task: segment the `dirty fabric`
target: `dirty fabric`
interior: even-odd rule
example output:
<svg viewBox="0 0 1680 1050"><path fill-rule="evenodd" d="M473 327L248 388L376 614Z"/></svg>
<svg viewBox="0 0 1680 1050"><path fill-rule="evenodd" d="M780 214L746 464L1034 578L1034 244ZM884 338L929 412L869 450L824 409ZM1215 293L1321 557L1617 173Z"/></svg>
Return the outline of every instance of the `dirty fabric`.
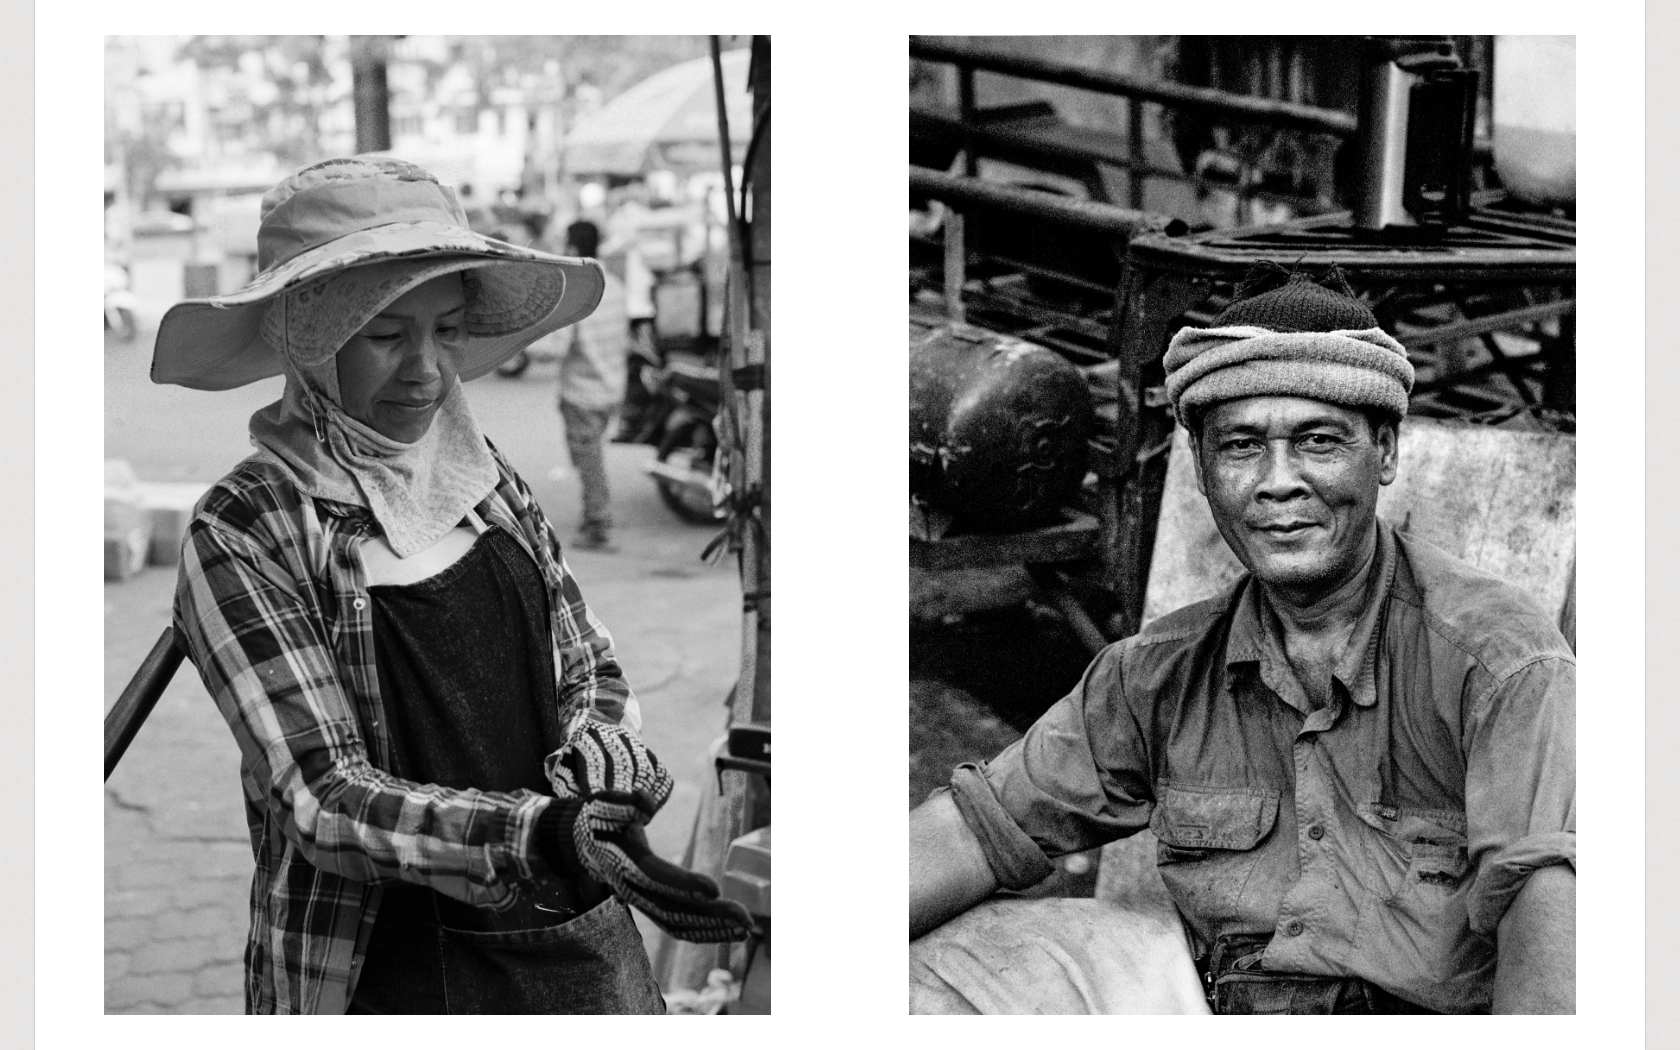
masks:
<svg viewBox="0 0 1680 1050"><path fill-rule="evenodd" d="M1209 1012L1182 927L1168 916L1137 912L1096 899L1049 898L1030 900L999 899L985 902L910 944L909 985L911 1014L1205 1014Z"/></svg>
<svg viewBox="0 0 1680 1050"><path fill-rule="evenodd" d="M1277 626L1249 575L1218 597L1172 613L1099 655L1075 690L991 763L958 769L951 786L994 867L1019 883L1049 870L1047 858L1090 849L1150 827L1159 839L1157 866L1200 951L1225 934L1271 934L1262 965L1268 971L1361 977L1419 1006L1443 1012L1478 1012L1490 1009L1498 922L1532 870L1575 862L1574 658L1549 616L1526 594L1382 523L1373 599L1334 678L1330 704L1314 710L1285 658Z"/></svg>

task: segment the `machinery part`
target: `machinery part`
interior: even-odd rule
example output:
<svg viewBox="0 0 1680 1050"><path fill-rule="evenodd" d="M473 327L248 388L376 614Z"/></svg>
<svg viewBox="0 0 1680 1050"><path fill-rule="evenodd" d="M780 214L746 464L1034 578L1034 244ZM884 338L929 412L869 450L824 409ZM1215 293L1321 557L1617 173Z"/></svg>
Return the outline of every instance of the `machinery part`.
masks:
<svg viewBox="0 0 1680 1050"><path fill-rule="evenodd" d="M1477 73L1461 67L1449 37L1368 37L1361 60L1359 173L1353 212L1355 225L1374 230L1415 227L1439 232L1464 218L1467 212Z"/></svg>
<svg viewBox="0 0 1680 1050"><path fill-rule="evenodd" d="M652 475L662 501L683 520L696 524L712 524L723 521L727 516L727 509L714 505L711 489L712 469L717 450L717 436L710 423L696 418L670 428L660 442L654 463L649 465L648 472Z"/></svg>
<svg viewBox="0 0 1680 1050"><path fill-rule="evenodd" d="M495 369L497 375L510 378L517 378L526 371L531 363L531 357L528 351L522 349Z"/></svg>
<svg viewBox="0 0 1680 1050"><path fill-rule="evenodd" d="M754 916L768 918L771 914L771 827L765 826L734 840L728 848L720 885L723 895L743 905Z"/></svg>
<svg viewBox="0 0 1680 1050"><path fill-rule="evenodd" d="M754 917L760 932L750 945L746 967L739 984L736 999L727 1009L731 1014L766 1014L770 1012L771 956L771 826L767 825L731 841L727 851L720 884L722 894L744 906Z"/></svg>
<svg viewBox="0 0 1680 1050"><path fill-rule="evenodd" d="M1047 523L1061 507L1075 497L1086 472L1089 439L1094 417L1088 385L1079 369L1054 352L1037 345L959 324L938 330L910 348L910 454L911 492L932 508L948 512L971 525L1008 529Z"/></svg>
<svg viewBox="0 0 1680 1050"><path fill-rule="evenodd" d="M105 311L105 327L119 339L125 341L131 341L137 336L137 326L133 310L127 307L107 304Z"/></svg>

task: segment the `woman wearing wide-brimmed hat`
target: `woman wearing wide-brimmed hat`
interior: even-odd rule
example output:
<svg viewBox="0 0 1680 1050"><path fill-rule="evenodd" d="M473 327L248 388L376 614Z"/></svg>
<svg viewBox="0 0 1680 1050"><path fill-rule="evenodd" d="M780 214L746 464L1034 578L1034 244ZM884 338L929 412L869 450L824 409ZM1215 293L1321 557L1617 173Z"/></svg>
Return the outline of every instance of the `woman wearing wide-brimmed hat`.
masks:
<svg viewBox="0 0 1680 1050"><path fill-rule="evenodd" d="M610 636L585 605L547 521L524 483L477 428L461 388L536 339L588 315L602 293L599 266L502 243L470 232L453 193L420 168L390 158L368 156L317 163L282 182L263 199L257 277L237 294L175 305L159 326L153 381L217 391L284 374L283 397L251 418L254 454L215 485L198 507L184 545L174 617L193 661L237 740L256 866L246 967L248 1012L664 1012L645 952L625 904L633 904L677 938L718 942L747 936L751 920L708 880L652 856L642 829L673 788L668 774L639 741L640 709L614 658Z"/></svg>

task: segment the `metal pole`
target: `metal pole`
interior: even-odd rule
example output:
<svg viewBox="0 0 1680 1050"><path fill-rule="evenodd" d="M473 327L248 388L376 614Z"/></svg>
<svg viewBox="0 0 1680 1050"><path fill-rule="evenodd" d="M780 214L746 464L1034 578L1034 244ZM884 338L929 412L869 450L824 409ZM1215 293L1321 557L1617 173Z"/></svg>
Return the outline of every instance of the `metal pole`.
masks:
<svg viewBox="0 0 1680 1050"><path fill-rule="evenodd" d="M997 211L1094 233L1110 234L1123 241L1141 233L1162 232L1174 237L1189 230L1182 220L1118 207L1100 202L1075 199L1047 192L981 179L973 179L910 165L909 170L910 192L938 200L949 206L960 206L965 214L975 210Z"/></svg>
<svg viewBox="0 0 1680 1050"><path fill-rule="evenodd" d="M104 720L105 780L109 778L176 672L184 658L184 651L172 625L165 630Z"/></svg>
<svg viewBox="0 0 1680 1050"><path fill-rule="evenodd" d="M1127 101L1128 119L1128 144L1131 161L1128 171L1130 190L1130 204L1133 209L1142 210L1144 206L1145 173L1147 168L1147 161L1144 138L1143 101L1130 97Z"/></svg>
<svg viewBox="0 0 1680 1050"><path fill-rule="evenodd" d="M947 205L943 228L944 260L944 295L948 320L953 324L965 323L965 314L962 292L966 277L966 258L964 220L963 213Z"/></svg>
<svg viewBox="0 0 1680 1050"><path fill-rule="evenodd" d="M385 151L391 148L387 68L390 36L351 36L350 44L356 147L358 153Z"/></svg>
<svg viewBox="0 0 1680 1050"><path fill-rule="evenodd" d="M733 163L722 72L720 39L715 35L710 38L720 147L727 207L730 260L728 295L730 366L749 376L763 372L763 343L748 330L745 253L740 220L736 206L732 169ZM749 721L755 708L758 689L760 606L760 545L757 530L749 526L741 531L741 563L744 619L742 635L742 669L735 696L732 722ZM763 477L763 454L759 414L762 410L762 390L749 390L738 412L738 433L744 460L737 498L748 498ZM726 395L735 394L733 379L720 376ZM756 508L736 512L756 517Z"/></svg>
<svg viewBox="0 0 1680 1050"><path fill-rule="evenodd" d="M977 140L975 135L976 115L974 84L974 69L960 63L957 67L958 76L960 120L965 132L964 151L964 173L970 177L976 177L978 173Z"/></svg>
<svg viewBox="0 0 1680 1050"><path fill-rule="evenodd" d="M772 707L772 560L770 553L772 530L772 421L771 375L772 231L771 123L770 114L771 54L769 37L755 36L752 43L751 87L754 116L752 140L745 162L743 198L750 192L751 216L745 230L748 265L749 322L756 339L750 353L762 367L763 380L758 389L748 393L748 410L760 429L756 446L761 457L757 478L762 490L757 513L761 529L758 563L758 677L751 716L755 723L769 725Z"/></svg>
<svg viewBox="0 0 1680 1050"><path fill-rule="evenodd" d="M1102 93L1154 102L1218 118L1328 134L1343 138L1352 137L1359 128L1356 118L1347 113L1296 103L1243 95L1034 57L1000 53L965 45L929 42L911 37L909 52L911 57Z"/></svg>

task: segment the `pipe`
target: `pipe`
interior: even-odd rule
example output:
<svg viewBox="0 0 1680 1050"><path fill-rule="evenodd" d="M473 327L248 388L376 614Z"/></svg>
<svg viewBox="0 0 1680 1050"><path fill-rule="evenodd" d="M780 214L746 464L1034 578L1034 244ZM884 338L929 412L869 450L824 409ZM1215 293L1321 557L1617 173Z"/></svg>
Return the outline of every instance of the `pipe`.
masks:
<svg viewBox="0 0 1680 1050"><path fill-rule="evenodd" d="M910 169L910 192L937 199L956 208L963 205L1010 212L1093 232L1104 233L1127 239L1139 233L1162 232L1172 237L1188 231L1187 225L1180 220L1091 201L1081 200L986 180L953 175L912 165Z"/></svg>
<svg viewBox="0 0 1680 1050"><path fill-rule="evenodd" d="M166 628L104 720L105 780L109 778L178 669L184 657L184 648L179 644L175 628Z"/></svg>
<svg viewBox="0 0 1680 1050"><path fill-rule="evenodd" d="M1357 119L1352 115L1334 110L1220 91L1031 57L1012 55L967 46L925 41L911 37L909 57L1125 97L1247 123L1259 123L1349 138L1357 132Z"/></svg>

